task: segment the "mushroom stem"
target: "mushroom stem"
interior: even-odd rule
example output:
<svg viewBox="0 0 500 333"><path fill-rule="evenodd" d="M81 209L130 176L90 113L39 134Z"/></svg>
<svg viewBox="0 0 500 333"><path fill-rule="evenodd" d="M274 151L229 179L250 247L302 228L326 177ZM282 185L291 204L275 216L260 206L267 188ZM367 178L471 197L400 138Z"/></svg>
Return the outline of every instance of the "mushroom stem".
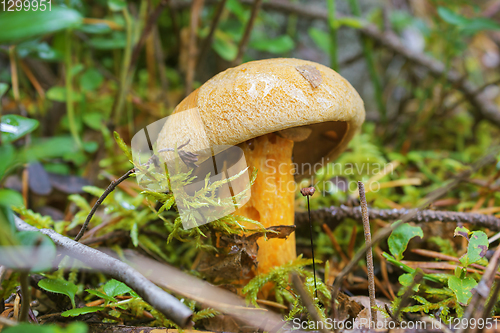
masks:
<svg viewBox="0 0 500 333"><path fill-rule="evenodd" d="M292 162L293 141L270 133L245 142L239 145L244 152L247 164L251 168L258 169L257 179L251 189L251 199L243 206L233 214L247 217L260 222L265 227L280 225L294 225L294 200L295 192L294 170ZM296 258L295 235L291 234L287 239L281 239L275 238L271 239L259 238L257 242L259 247L257 258L258 264L256 274L267 273L273 267L282 265Z"/></svg>

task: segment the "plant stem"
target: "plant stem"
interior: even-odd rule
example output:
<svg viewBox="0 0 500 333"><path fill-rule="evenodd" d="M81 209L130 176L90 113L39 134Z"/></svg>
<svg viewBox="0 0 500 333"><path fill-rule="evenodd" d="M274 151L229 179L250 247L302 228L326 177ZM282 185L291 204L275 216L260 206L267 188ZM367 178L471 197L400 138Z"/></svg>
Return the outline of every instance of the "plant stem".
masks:
<svg viewBox="0 0 500 333"><path fill-rule="evenodd" d="M97 209L100 205L105 199L120 183L129 178L132 173L134 173L135 169L128 170L126 173L116 180L112 181L108 187L95 203L85 221L81 229L78 234L75 238L75 241L79 241L85 232L91 220Z"/></svg>
<svg viewBox="0 0 500 333"><path fill-rule="evenodd" d="M30 305L29 278L29 273L24 271L20 273L21 295L22 299L20 316L19 317L19 321L23 322L27 321Z"/></svg>
<svg viewBox="0 0 500 333"><path fill-rule="evenodd" d="M315 289L315 297L318 298L317 289L316 278L315 259L314 252L313 233L313 229L311 220L310 215L310 211L309 196L305 196L307 197L307 204L309 216L310 232L311 249L312 253L313 268L313 272Z"/></svg>
<svg viewBox="0 0 500 333"><path fill-rule="evenodd" d="M387 118L385 105L383 99L383 93L382 84L379 76L376 69L375 65L375 61L373 55L373 48L370 40L366 36L362 35L361 40L363 52L367 65L370 78L374 87L375 93L375 98L377 105L378 110L380 114L382 122L386 122ZM349 0L349 4L352 12L354 16L361 17L361 11L357 0Z"/></svg>
<svg viewBox="0 0 500 333"><path fill-rule="evenodd" d="M363 217L363 224L365 239L365 243L370 247L366 252L366 261L368 274L368 287L370 303L370 308L371 318L370 329L372 326L372 321L376 328L377 319L377 315L375 295L375 288L374 269L372 249L372 244L370 228L367 203L366 200L364 184L360 180L358 183L361 206Z"/></svg>
<svg viewBox="0 0 500 333"><path fill-rule="evenodd" d="M71 47L72 38L72 34L70 29L66 30L65 51L65 63L66 67L65 74L66 101L67 113L70 131L72 136L78 147L78 148L82 148L82 143L79 137L77 128L76 123L73 96L72 78L73 76L71 72L72 70Z"/></svg>
<svg viewBox="0 0 500 333"><path fill-rule="evenodd" d="M233 64L237 65L241 64L243 56L245 52L253 26L255 22L259 12L262 4L262 0L254 0L252 7L252 10L250 18L247 24L243 35L238 46L238 52Z"/></svg>
<svg viewBox="0 0 500 333"><path fill-rule="evenodd" d="M221 0L218 5L215 12L213 17L208 35L205 38L197 58L197 62L196 67L199 67L203 60L212 42L214 34L216 30L226 4L227 0Z"/></svg>
<svg viewBox="0 0 500 333"><path fill-rule="evenodd" d="M126 30L126 45L125 47L120 76L120 82L119 91L117 97L115 101L114 110L114 121L115 125L119 123L121 119L124 102L126 93L130 85L132 74L129 73L129 69L132 55L132 34L133 36L132 21L128 10L126 6L123 10L123 15L125 20Z"/></svg>
<svg viewBox="0 0 500 333"><path fill-rule="evenodd" d="M338 53L337 48L338 50L337 34L336 11L336 0L327 0L328 10L328 22L330 33L330 67L337 72L339 68L338 63Z"/></svg>

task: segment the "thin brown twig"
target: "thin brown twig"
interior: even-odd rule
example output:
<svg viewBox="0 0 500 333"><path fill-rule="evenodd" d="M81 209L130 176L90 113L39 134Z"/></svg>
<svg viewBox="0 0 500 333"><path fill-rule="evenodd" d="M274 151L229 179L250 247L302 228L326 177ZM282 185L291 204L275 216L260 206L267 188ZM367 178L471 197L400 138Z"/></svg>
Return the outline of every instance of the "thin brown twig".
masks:
<svg viewBox="0 0 500 333"><path fill-rule="evenodd" d="M368 280L368 288L370 303L370 311L371 317L370 328L374 323L376 328L377 319L377 315L375 295L375 290L374 269L372 248L370 247L366 252L366 261ZM366 244L372 244L370 226L365 191L364 184L359 180L358 184L360 200L363 218L363 224L365 240Z"/></svg>
<svg viewBox="0 0 500 333"><path fill-rule="evenodd" d="M246 50L247 44L248 44L250 35L259 12L262 4L262 0L254 0L252 4L252 8L251 15L247 24L242 38L238 46L238 52L236 57L233 63L234 66L241 64L243 56Z"/></svg>
<svg viewBox="0 0 500 333"><path fill-rule="evenodd" d="M481 93L488 87L492 85L495 85L500 83L500 79L498 79L492 82L488 83L487 83L480 87L475 90L472 94L473 96L477 95ZM465 97L461 97L463 98L460 98L454 103L450 106L445 109L449 110L453 110L458 106L463 103L467 101L467 98Z"/></svg>
<svg viewBox="0 0 500 333"><path fill-rule="evenodd" d="M128 71L132 72L138 60L140 52L146 40L151 32L164 8L169 4L169 0L162 0L155 8L149 16L147 20L146 25L138 41L134 47L131 58Z"/></svg>
<svg viewBox="0 0 500 333"><path fill-rule="evenodd" d="M413 213L412 218L407 222L423 223L434 222L438 221L442 222L465 223L488 228L494 231L500 231L500 219L492 215L488 215L476 213L428 210L408 209L384 209L368 208L368 214L370 219L378 219L386 221L394 221L400 219L408 214ZM342 204L340 207L334 206L327 208L310 211L312 219L326 224L333 230L341 222L346 218L349 218L361 221L362 219L361 207L349 207ZM299 212L295 214L295 222L296 226L308 224L307 212Z"/></svg>
<svg viewBox="0 0 500 333"><path fill-rule="evenodd" d="M489 317L494 306L497 302L498 300L498 296L500 293L500 283L498 282L497 282L494 289L492 290L490 294L489 299L484 309L482 316L484 322L488 322L485 320ZM478 333L479 333L483 332L484 328L484 326L479 326L478 329Z"/></svg>
<svg viewBox="0 0 500 333"><path fill-rule="evenodd" d="M421 249L413 249L410 251L419 255L431 258L444 260L445 261L453 261L458 263L460 262L459 258L448 255L438 252L429 250ZM478 264L471 264L470 267L473 267L484 271L487 268L483 266ZM495 273L499 276L500 276L500 272Z"/></svg>
<svg viewBox="0 0 500 333"><path fill-rule="evenodd" d="M193 314L191 310L177 299L154 284L140 273L125 263L102 252L65 237L50 229L38 229L28 224L16 216L15 217L16 228L21 231L34 231L39 232L50 237L55 244L62 255L66 255L79 261L86 267L90 266L94 269L99 270L126 284L134 290L142 298L161 313L181 327L184 328L190 325Z"/></svg>
<svg viewBox="0 0 500 333"><path fill-rule="evenodd" d="M104 192L95 203L86 219L81 229L75 238L75 241L79 241L84 234L93 216L98 208L107 196L122 182L131 176L135 171L135 169L128 170L126 173L116 180L112 181Z"/></svg>
<svg viewBox="0 0 500 333"><path fill-rule="evenodd" d="M197 31L199 19L204 2L204 0L193 0L191 9L190 18L189 42L188 47L188 54L186 75L185 82L185 96L189 95L193 90L193 85L197 59Z"/></svg>
<svg viewBox="0 0 500 333"><path fill-rule="evenodd" d="M30 302L29 281L29 273L26 271L20 273L21 296L22 303L21 304L21 310L19 318L19 321L24 322L28 320L28 315L30 307Z"/></svg>
<svg viewBox="0 0 500 333"><path fill-rule="evenodd" d="M196 67L199 68L200 64L202 63L205 56L212 42L213 37L216 30L224 9L227 0L221 0L218 5L215 13L211 23L210 29L208 34L203 41L199 54L198 54Z"/></svg>

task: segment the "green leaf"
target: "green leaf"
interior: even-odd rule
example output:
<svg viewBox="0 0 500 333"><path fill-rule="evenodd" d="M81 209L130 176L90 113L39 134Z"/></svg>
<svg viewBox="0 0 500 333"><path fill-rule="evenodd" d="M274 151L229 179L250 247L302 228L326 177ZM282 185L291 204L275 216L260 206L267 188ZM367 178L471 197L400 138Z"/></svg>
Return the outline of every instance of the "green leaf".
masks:
<svg viewBox="0 0 500 333"><path fill-rule="evenodd" d="M7 12L0 14L0 44L15 43L32 38L45 35L68 28L74 28L80 26L83 20L82 16L75 10L67 8L54 6L48 11L48 5L46 11L38 10Z"/></svg>
<svg viewBox="0 0 500 333"><path fill-rule="evenodd" d="M62 157L68 154L75 154L78 150L78 148L72 137L68 136L60 136L47 139L41 139L33 140L33 143L29 146L24 148L20 153L20 159L23 163L35 160L38 160L48 158L55 158Z"/></svg>
<svg viewBox="0 0 500 333"><path fill-rule="evenodd" d="M45 42L41 42L37 39L35 40L31 40L24 42L20 44L16 47L17 54L22 58L32 55L39 58L43 60L53 61L62 60L62 53L56 50L49 45Z"/></svg>
<svg viewBox="0 0 500 333"><path fill-rule="evenodd" d="M403 286L408 287L413 283L415 276L415 274L413 273L407 273L400 275L398 279L399 283ZM414 292L418 292L418 291L420 284L415 284L412 289L413 289Z"/></svg>
<svg viewBox="0 0 500 333"><path fill-rule="evenodd" d="M464 33L471 34L486 30L500 30L500 24L490 19L482 17L478 18L468 18L458 14L447 8L443 7L438 7L438 14L444 21L461 29Z"/></svg>
<svg viewBox="0 0 500 333"><path fill-rule="evenodd" d="M109 296L112 297L123 295L131 291L131 288L129 287L125 284L121 282L114 279L112 279L106 283L103 287L104 292Z"/></svg>
<svg viewBox="0 0 500 333"><path fill-rule="evenodd" d="M467 253L459 259L463 266L466 267L481 260L485 255L488 249L489 244L487 235L481 231L475 231L471 233L468 246Z"/></svg>
<svg viewBox="0 0 500 333"><path fill-rule="evenodd" d="M400 226L392 232L388 240L389 249L392 255L398 260L403 259L403 253L406 249L408 244L411 239L417 236L423 239L423 232L421 227L412 226L406 223Z"/></svg>
<svg viewBox="0 0 500 333"><path fill-rule="evenodd" d="M455 294L459 303L463 305L467 305L469 301L472 296L471 290L477 286L477 282L473 278L469 277L462 279L458 278L455 276L451 276L448 280L448 286Z"/></svg>
<svg viewBox="0 0 500 333"><path fill-rule="evenodd" d="M69 297L71 301L72 307L75 308L75 302L74 298L77 291L78 291L78 287L74 284L70 282L60 279L44 279L39 281L38 285L43 289L50 292L56 293L63 294Z"/></svg>
<svg viewBox="0 0 500 333"><path fill-rule="evenodd" d="M64 317L72 317L95 312L100 311L105 309L105 307L102 307L96 306L94 307L90 307L76 308L65 311L62 313L60 314Z"/></svg>
<svg viewBox="0 0 500 333"><path fill-rule="evenodd" d="M462 16L457 14L451 10L447 8L443 7L438 7L438 10L437 10L439 17L449 24L460 26L466 25L468 21L468 19Z"/></svg>
<svg viewBox="0 0 500 333"><path fill-rule="evenodd" d="M0 180L2 179L6 171L14 164L15 156L15 152L14 147L10 144L3 144L0 148Z"/></svg>
<svg viewBox="0 0 500 333"><path fill-rule="evenodd" d="M212 42L212 47L217 54L222 58L227 61L231 61L235 59L238 51L238 48L231 38L226 34L220 30L216 30L213 43Z"/></svg>
<svg viewBox="0 0 500 333"><path fill-rule="evenodd" d="M88 91L92 91L98 89L101 85L104 79L102 75L98 70L94 68L90 68L83 73L80 78L80 84L82 89Z"/></svg>
<svg viewBox="0 0 500 333"><path fill-rule="evenodd" d="M96 296L105 300L109 302L114 302L116 301L113 297L109 296L104 293L100 292L101 291L87 289L86 291L90 294Z"/></svg>
<svg viewBox="0 0 500 333"><path fill-rule="evenodd" d="M1 205L9 207L13 206L16 207L23 207L24 205L24 201L22 195L18 192L14 190L10 189L0 189L0 205Z"/></svg>
<svg viewBox="0 0 500 333"><path fill-rule="evenodd" d="M124 49L127 43L126 40L126 35L121 32L112 32L111 37L93 37L88 41L91 46L96 49L107 50L118 49Z"/></svg>
<svg viewBox="0 0 500 333"><path fill-rule="evenodd" d="M8 84L1 82L0 83L0 98L6 93L9 87Z"/></svg>
<svg viewBox="0 0 500 333"><path fill-rule="evenodd" d="M66 91L66 87L57 86L53 86L47 91L46 95L48 99L59 102L65 102L67 97ZM82 94L73 92L73 100L76 102L80 102L82 99Z"/></svg>
<svg viewBox="0 0 500 333"><path fill-rule="evenodd" d="M120 11L127 7L125 6L127 5L125 0L108 0L108 7L113 11Z"/></svg>
<svg viewBox="0 0 500 333"><path fill-rule="evenodd" d="M255 40L250 43L250 47L260 51L272 53L277 54L285 53L291 51L295 47L295 43L289 35L282 35L282 36L272 39L258 38L260 39Z"/></svg>
<svg viewBox="0 0 500 333"><path fill-rule="evenodd" d="M328 54L329 54L330 46L331 41L328 33L322 30L313 27L308 30L308 33L311 38L318 47L324 52Z"/></svg>
<svg viewBox="0 0 500 333"><path fill-rule="evenodd" d="M37 120L28 118L12 114L1 116L0 130L1 134L2 144L10 143L24 136L33 131L38 127L39 123Z"/></svg>

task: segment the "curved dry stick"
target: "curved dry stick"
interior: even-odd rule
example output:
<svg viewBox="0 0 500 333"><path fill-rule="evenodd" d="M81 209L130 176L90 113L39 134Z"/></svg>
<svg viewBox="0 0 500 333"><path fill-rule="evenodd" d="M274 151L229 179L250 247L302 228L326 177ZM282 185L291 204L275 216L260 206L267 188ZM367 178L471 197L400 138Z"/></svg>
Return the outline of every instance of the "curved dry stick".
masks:
<svg viewBox="0 0 500 333"><path fill-rule="evenodd" d="M81 229L75 238L75 241L78 242L84 234L91 220L97 209L108 195L122 182L128 178L129 178L131 174L135 172L134 167L118 179L111 182L108 187L95 203L86 219Z"/></svg>
<svg viewBox="0 0 500 333"><path fill-rule="evenodd" d="M28 224L16 216L15 219L17 229L23 231L38 231L50 237L58 247L62 249L65 254L80 261L84 264L101 271L126 284L136 292L148 303L160 312L167 318L171 320L182 328L186 328L190 325L193 314L191 310L177 299L154 284L133 268L121 261L99 251L70 239L50 229L38 229Z"/></svg>

